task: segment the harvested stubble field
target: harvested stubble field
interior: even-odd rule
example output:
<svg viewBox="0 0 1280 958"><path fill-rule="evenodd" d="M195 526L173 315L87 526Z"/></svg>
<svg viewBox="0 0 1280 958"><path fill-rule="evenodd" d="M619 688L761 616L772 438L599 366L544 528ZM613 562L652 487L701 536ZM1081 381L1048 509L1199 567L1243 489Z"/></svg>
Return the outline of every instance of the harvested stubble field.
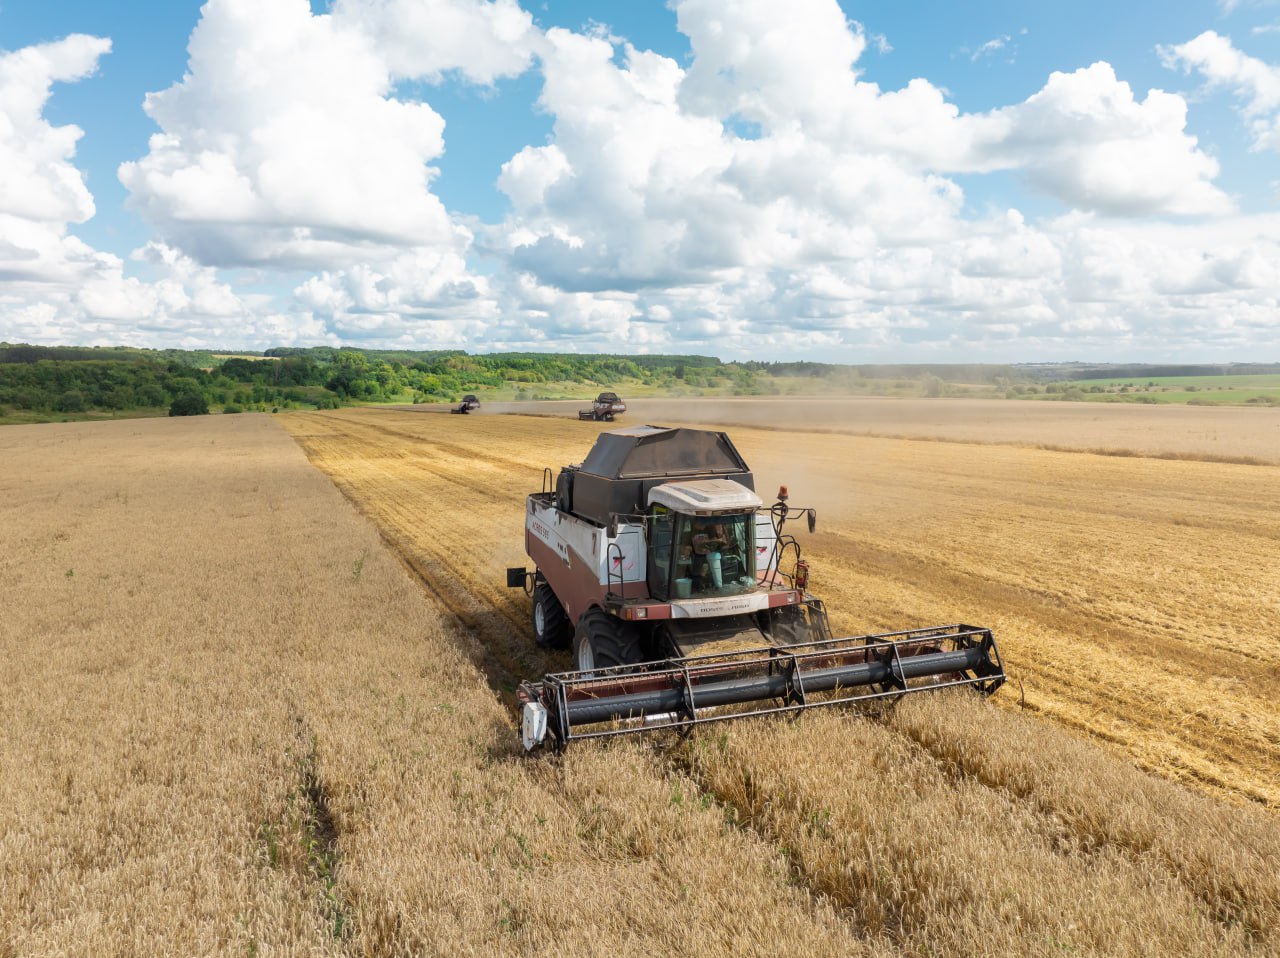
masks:
<svg viewBox="0 0 1280 958"><path fill-rule="evenodd" d="M874 437L928 439L969 444L1009 444L1048 449L1087 450L1102 454L1280 465L1280 408L1149 406L1125 403L1057 402L1022 400L877 398L873 397L805 398L709 397L628 399L627 421L665 423L669 421L849 434ZM485 402L484 411L573 417L589 403L578 401L534 401L513 403Z"/></svg>
<svg viewBox="0 0 1280 958"><path fill-rule="evenodd" d="M353 412L21 427L0 433L0 506L7 540L0 554L0 662L0 955L111 954L1265 955L1280 954L1280 847L1274 623L1276 517L1267 511L1276 469L734 429L763 491L781 481L822 512L809 552L838 629L855 630L964 620L993 627L1030 708L1020 711L1016 686L990 705L962 695L917 696L880 715L813 714L794 721L741 721L661 751L628 741L530 760L519 756L504 691L513 679L567 666L566 656L532 649L525 596L503 588L502 568L520 563L523 493L538 486L542 468L580 459L599 427L554 419ZM313 469L278 424L284 424L372 526Z"/></svg>

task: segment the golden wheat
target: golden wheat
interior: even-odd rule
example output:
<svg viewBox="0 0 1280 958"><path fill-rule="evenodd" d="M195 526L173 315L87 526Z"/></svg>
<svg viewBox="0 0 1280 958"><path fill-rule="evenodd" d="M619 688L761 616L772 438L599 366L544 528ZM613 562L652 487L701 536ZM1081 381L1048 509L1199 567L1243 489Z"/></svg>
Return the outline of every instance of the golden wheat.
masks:
<svg viewBox="0 0 1280 958"><path fill-rule="evenodd" d="M887 954L885 945L864 942L834 908L791 884L784 858L767 841L727 829L717 809L670 801L674 788L696 795L695 786L627 752L542 764L518 760L507 715L467 655L475 641L455 629L358 515L267 416L19 427L0 432L0 518L7 535L0 556L0 655L5 664L0 724L0 955L517 955L540 954Z"/></svg>
<svg viewBox="0 0 1280 958"><path fill-rule="evenodd" d="M822 511L821 530L808 540L820 591L844 630L971 619L994 628L1031 709L1020 711L1016 685L988 704L965 696L917 697L870 716L836 711L792 721L740 721L659 751L631 741L527 759L518 753L509 705L511 680L565 667L566 658L531 645L526 596L504 587L503 566L521 564L523 498L547 467L582 458L598 426L530 417L456 417L362 411L16 427L1 432L0 655L6 666L0 713L0 955L308 954L329 955L509 954L856 955L924 954L1265 955L1280 953L1280 898L1274 871L1280 836L1273 810L1223 801L1275 805L1274 654L1264 635L1274 572L1258 562L1278 530L1263 505L1273 468L1106 458L1039 450L733 430L764 491L781 480ZM281 423L372 524L311 469Z"/></svg>
<svg viewBox="0 0 1280 958"><path fill-rule="evenodd" d="M1272 573L1253 564L1277 530L1263 503L1274 470L1198 462L1127 460L985 445L963 451L940 444L734 430L763 490L788 479L797 501L817 501L824 530L812 539L817 581L845 631L965 620L995 627L1030 708L1098 735L1139 763L1225 796L1274 803L1277 756L1268 739L1276 719L1267 697L1268 645L1256 632ZM1070 733L1007 711L1021 699L1016 688L973 716L966 699L933 716L915 705L893 714L885 727L847 715L734 728L697 740L693 755L670 753L662 768L688 774L732 821L783 849L800 883L836 902L864 933L921 954L1045 953L1060 947L1096 954L1270 953L1280 908L1268 863L1278 840L1274 817L1197 797L1076 740ZM476 661L507 679L565 667L563 659L531 648L525 597L502 589L502 567L521 563L522 490L537 488L542 466L581 459L598 427L543 418L454 417L368 411L298 417L287 421L311 456L381 527L412 568L483 642ZM1193 555L1205 579L1184 575L1172 609L1165 609L1155 569L1181 555ZM1250 677L1222 696L1213 667ZM1235 578L1243 584L1234 592L1201 585ZM1239 708L1252 709L1258 720L1225 721ZM1037 750L1020 764L1006 757L1021 746ZM1229 851L1213 847L1213 835L1229 835ZM467 521L441 523L444 511Z"/></svg>

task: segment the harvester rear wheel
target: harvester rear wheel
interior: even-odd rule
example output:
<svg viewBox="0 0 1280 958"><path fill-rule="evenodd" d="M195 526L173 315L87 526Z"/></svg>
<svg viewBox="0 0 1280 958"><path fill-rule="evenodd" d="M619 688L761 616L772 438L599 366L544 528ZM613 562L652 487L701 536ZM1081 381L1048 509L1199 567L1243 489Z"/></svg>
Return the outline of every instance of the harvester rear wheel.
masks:
<svg viewBox="0 0 1280 958"><path fill-rule="evenodd" d="M592 608L580 618L574 633L573 648L576 667L579 671L590 671L599 668L636 664L644 660L640 634L633 627L598 608Z"/></svg>
<svg viewBox="0 0 1280 958"><path fill-rule="evenodd" d="M535 640L539 647L562 649L568 647L570 638L568 617L550 586L543 580L539 579L535 584L532 596L532 618Z"/></svg>

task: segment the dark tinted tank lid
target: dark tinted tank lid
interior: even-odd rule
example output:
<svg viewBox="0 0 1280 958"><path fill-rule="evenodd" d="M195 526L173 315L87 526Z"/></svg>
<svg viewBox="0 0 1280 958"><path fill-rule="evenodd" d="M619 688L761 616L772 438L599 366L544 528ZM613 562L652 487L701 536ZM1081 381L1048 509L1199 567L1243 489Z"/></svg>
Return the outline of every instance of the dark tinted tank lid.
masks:
<svg viewBox="0 0 1280 958"><path fill-rule="evenodd" d="M749 468L725 433L703 430L646 425L615 430L601 433L580 468L581 472L611 479L637 479L654 477L749 472Z"/></svg>

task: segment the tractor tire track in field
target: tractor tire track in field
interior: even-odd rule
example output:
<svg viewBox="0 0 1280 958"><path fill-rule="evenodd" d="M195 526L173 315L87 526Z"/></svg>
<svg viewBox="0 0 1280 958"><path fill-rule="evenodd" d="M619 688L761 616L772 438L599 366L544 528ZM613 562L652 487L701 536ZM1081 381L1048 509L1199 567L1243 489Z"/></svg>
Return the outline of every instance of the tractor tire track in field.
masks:
<svg viewBox="0 0 1280 958"><path fill-rule="evenodd" d="M526 561L521 549L524 495L537 485L538 463L527 456L535 448L557 462L579 461L590 435L546 433L552 423L518 429L508 420L507 429L529 435L501 437L504 424L482 420L472 425L477 447L500 440L515 453L510 461L455 440L435 438L446 424L424 418L422 428L382 428L388 414L367 412L318 416L322 429L296 424L292 431L309 456L380 529L384 540L442 607L450 611L475 640L468 653L509 706L516 682L568 667L567 658L533 646L526 596L501 588L501 567ZM747 764L742 782L715 777L683 747L655 754L655 770L703 789L702 799L725 808L725 818L786 854L797 882L814 893L835 900L859 929L881 920L863 911L858 899L841 890L829 862L796 851L827 815L818 798L798 796L774 809L775 800L752 786L754 771ZM1097 632L1098 624L1016 586L933 566L911 555L839 534L824 537L822 549L836 564L857 567L859 582L927 579L935 601L960 607L974 602L974 590L994 607L1036 606L1040 629L1079 634ZM1131 714L1121 735L1081 714L1104 714L1116 690L1101 668L1084 688L1075 690L1073 707L1064 711L1051 702L1032 703L1059 722L1129 746L1135 737L1168 738L1165 748L1177 751L1160 712ZM999 777L957 762L927 737L893 730L891 716L876 724L921 776L955 781L958 787L1003 790ZM795 750L793 724L745 723L737 737L764 736L769 752ZM1056 863L1054 826L1040 822L1033 808L1025 837ZM1026 658L1019 668L1032 682L1061 683L1063 663ZM1143 845L1114 838L1108 860L1120 870L1137 868ZM1181 774L1225 789L1242 785L1238 777L1231 784L1190 757ZM1239 907L1214 902L1214 888L1190 884L1227 926L1240 920ZM869 725L846 715L834 727L854 752ZM1017 809L1026 805L1025 789L1013 789L1006 799ZM1218 664L1219 651L1202 649L1199 667ZM888 923L908 928L915 920L907 913L891 915ZM1231 772L1232 748L1227 743L1218 754ZM814 819L798 831L793 816ZM1088 844L1103 840L1082 832ZM1247 753L1238 764L1247 769Z"/></svg>

